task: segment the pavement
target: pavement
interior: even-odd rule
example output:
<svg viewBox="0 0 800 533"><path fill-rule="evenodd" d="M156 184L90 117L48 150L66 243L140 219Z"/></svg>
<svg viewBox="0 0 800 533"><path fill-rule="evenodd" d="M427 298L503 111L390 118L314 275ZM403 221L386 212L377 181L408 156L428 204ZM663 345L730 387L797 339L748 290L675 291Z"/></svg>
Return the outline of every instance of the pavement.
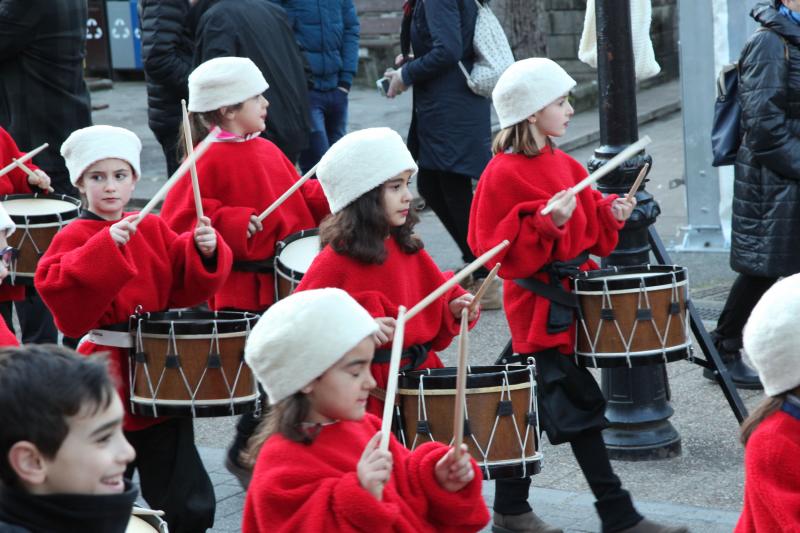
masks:
<svg viewBox="0 0 800 533"><path fill-rule="evenodd" d="M737 439L738 424L719 387L701 377L701 367L683 360L667 366L671 404L675 412L670 421L682 437L682 453L676 458L642 462L614 461L614 467L641 513L652 519L675 524L684 524L697 532L731 532L743 503L743 450ZM667 246L681 243L681 227L687 225L684 187L670 188L671 181L683 179L683 134L678 81L674 81L639 91L637 98L640 135L649 135L654 141L648 148L654 162L647 188L660 204L662 213L655 226ZM534 477L530 503L541 517L568 532L600 531L593 499L568 446L552 446L543 439L543 471ZM136 132L143 139L143 177L136 190L135 204L141 205L164 183L165 165L161 150L147 126L145 88L143 82L117 82L111 90L92 93L93 103L109 106L94 113L94 122L124 126ZM225 450L234 432L235 418L196 419L196 439L204 462L214 483L218 506L214 532L239 532L244 494L233 477L222 467ZM672 253L672 262L688 267L691 281L691 294L709 329L712 328L735 274L729 270L727 253ZM375 91L355 87L350 98L350 130L373 126L390 126L405 136L410 118L410 94L389 101ZM470 356L474 364L492 364L510 336L502 311L486 311L470 337ZM597 111L589 111L573 116L567 135L558 141L560 146L581 162L586 162L599 142ZM431 211L424 211L418 229L430 253L442 269L458 268L462 263L457 248ZM760 392L739 391L751 411L762 396ZM453 365L456 342L442 354L446 365ZM488 507L493 501L493 482L484 483L484 495Z"/></svg>

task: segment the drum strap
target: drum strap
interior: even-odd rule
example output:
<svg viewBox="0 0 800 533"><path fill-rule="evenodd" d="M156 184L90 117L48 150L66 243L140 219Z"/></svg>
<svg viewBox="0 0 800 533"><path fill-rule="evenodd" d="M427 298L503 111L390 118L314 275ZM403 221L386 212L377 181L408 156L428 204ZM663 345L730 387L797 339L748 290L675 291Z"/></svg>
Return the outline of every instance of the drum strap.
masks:
<svg viewBox="0 0 800 533"><path fill-rule="evenodd" d="M274 258L268 258L268 259L257 261L233 261L233 271L244 272L274 274Z"/></svg>
<svg viewBox="0 0 800 533"><path fill-rule="evenodd" d="M561 282L564 278L576 275L580 272L580 268L589 258L589 251L584 251L574 259L562 262L558 261L547 264L539 272L547 273L549 280L548 284L534 277L514 279L516 284L549 300L550 304L547 327L547 334L555 334L568 330L574 319L574 313L578 308L578 300L575 295L565 290Z"/></svg>
<svg viewBox="0 0 800 533"><path fill-rule="evenodd" d="M405 365L400 368L400 372L417 369L427 360L428 354L431 348L431 342L422 344L415 344L408 347L402 352L402 359L407 358L411 360L410 364ZM389 363L391 359L391 349L376 349L372 363Z"/></svg>

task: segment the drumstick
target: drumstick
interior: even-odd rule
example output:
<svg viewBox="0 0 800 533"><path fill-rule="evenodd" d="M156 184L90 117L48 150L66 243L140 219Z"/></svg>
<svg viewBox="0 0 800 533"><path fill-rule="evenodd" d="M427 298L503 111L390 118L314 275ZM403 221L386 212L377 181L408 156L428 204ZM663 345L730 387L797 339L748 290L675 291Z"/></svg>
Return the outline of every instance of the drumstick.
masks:
<svg viewBox="0 0 800 533"><path fill-rule="evenodd" d="M199 143L193 152L184 160L176 171L161 188L141 210L137 219L132 223L135 228L141 220L160 202L177 182L187 171L193 162L199 159L212 144L214 139L219 131L219 127L214 127L209 133L204 140Z"/></svg>
<svg viewBox="0 0 800 533"><path fill-rule="evenodd" d="M25 172L28 176L33 178L38 181L40 178L36 173L19 160L15 158L12 158L12 162L19 168ZM48 185L47 190L49 192L54 192L54 189Z"/></svg>
<svg viewBox="0 0 800 533"><path fill-rule="evenodd" d="M630 201L631 198L636 194L649 169L649 163L646 163L639 173L634 183L629 191L626 196L626 200Z"/></svg>
<svg viewBox="0 0 800 533"><path fill-rule="evenodd" d="M387 451L389 446L391 426L397 386L400 361L402 357L402 350L404 334L404 328L406 320L406 307L400 306L398 312L391 351L391 357L389 365L388 378L385 398L381 431L380 451Z"/></svg>
<svg viewBox="0 0 800 533"><path fill-rule="evenodd" d="M15 161L0 170L0 177L6 174L12 170L17 167L17 163L24 163L36 156L39 153L48 147L49 147L49 143L45 143L33 150L27 153Z"/></svg>
<svg viewBox="0 0 800 533"><path fill-rule="evenodd" d="M504 240L493 248L482 255L464 268L451 278L442 284L409 310L406 314L406 320L408 321L451 288L487 262L499 252L510 244L508 240Z"/></svg>
<svg viewBox="0 0 800 533"><path fill-rule="evenodd" d="M497 263L483 282L475 294L472 302L469 307L469 313L472 313L477 307L483 295L487 290L489 285L493 280L496 276L501 265L500 263Z"/></svg>
<svg viewBox="0 0 800 533"><path fill-rule="evenodd" d="M457 461L461 455L461 445L463 441L464 425L464 408L467 370L468 334L468 318L469 312L467 308L462 308L458 352L458 362L457 371L454 425L454 454Z"/></svg>
<svg viewBox="0 0 800 533"><path fill-rule="evenodd" d="M293 185L260 214L258 217L259 222L263 221L264 219L282 204L285 200L305 183L309 179L315 174L317 166L316 164L310 170Z"/></svg>
<svg viewBox="0 0 800 533"><path fill-rule="evenodd" d="M618 167L628 159L640 151L645 147L652 142L649 136L645 136L619 153L577 184L569 189L574 195L578 193ZM554 208L556 203L551 200L541 211L541 215L548 215Z"/></svg>
<svg viewBox="0 0 800 533"><path fill-rule="evenodd" d="M184 132L184 138L187 157L193 153L194 149L189 118L185 100L181 98ZM196 165L196 161L193 161L190 167L194 198L198 220L203 217L203 210L200 192Z"/></svg>

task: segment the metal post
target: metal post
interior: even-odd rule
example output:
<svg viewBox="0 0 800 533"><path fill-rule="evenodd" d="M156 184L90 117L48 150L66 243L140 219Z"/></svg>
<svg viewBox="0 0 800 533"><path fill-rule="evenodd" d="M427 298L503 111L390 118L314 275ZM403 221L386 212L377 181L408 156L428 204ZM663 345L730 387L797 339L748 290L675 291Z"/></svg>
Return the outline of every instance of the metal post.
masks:
<svg viewBox="0 0 800 533"><path fill-rule="evenodd" d="M617 459L640 460L663 458L678 455L681 447L680 436L667 419L674 413L669 403L669 387L664 364L643 367L603 369L601 373L601 387L608 402L606 414L612 426L603 432L610 457ZM600 107L600 146L588 164L590 171L594 170L638 139L635 75L633 59L629 2L616 0L597 0L596 5L598 60L598 79ZM659 206L643 186L637 194L637 208L621 232L617 249L605 260L603 264L624 266L649 263L650 248L648 230L660 213ZM626 194L644 164L653 161L649 155L640 154L607 175L598 182L598 189L604 193Z"/></svg>

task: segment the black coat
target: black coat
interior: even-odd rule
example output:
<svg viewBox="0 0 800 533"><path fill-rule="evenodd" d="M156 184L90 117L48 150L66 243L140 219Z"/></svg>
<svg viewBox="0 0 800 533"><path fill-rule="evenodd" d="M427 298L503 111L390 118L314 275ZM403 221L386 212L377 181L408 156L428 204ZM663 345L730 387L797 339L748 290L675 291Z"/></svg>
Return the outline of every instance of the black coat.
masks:
<svg viewBox="0 0 800 533"><path fill-rule="evenodd" d="M142 34L142 55L147 86L149 128L160 138L167 136L177 136L182 119L181 99L188 99L187 79L192 69L192 59L193 51L192 42L186 22L190 7L188 0L140 0L140 14Z"/></svg>
<svg viewBox="0 0 800 533"><path fill-rule="evenodd" d="M739 99L742 109L741 124L744 137L736 159L733 208L731 266L736 271L754 276L777 277L800 272L800 248L798 238L800 231L800 26L779 13L769 2L757 5L751 14L767 31L757 31L745 45L740 61Z"/></svg>
<svg viewBox="0 0 800 533"><path fill-rule="evenodd" d="M83 62L85 55L86 22L88 17L86 0L1 0L0 5L0 125L6 129L23 151L29 151L47 141L50 147L35 158L35 162L50 174L57 192L73 193L63 158L59 154L60 146L72 131L91 125L90 97L83 76Z"/></svg>
<svg viewBox="0 0 800 533"><path fill-rule="evenodd" d="M413 89L413 116L408 138L409 148L422 168L452 172L474 177L479 176L491 157L490 101L471 92L458 65L460 59L469 71L472 66L474 55L472 43L477 9L474 0L418 0L414 7L410 27L410 37L415 59L403 67L403 81L411 82Z"/></svg>
<svg viewBox="0 0 800 533"><path fill-rule="evenodd" d="M257 65L269 84L265 96L269 102L267 126L263 136L276 144L290 159L294 159L308 144L308 138L311 126L308 99L308 91L310 71L299 49L285 11L267 0L201 0L192 8L189 25L194 34L195 44L194 65L216 57L227 56L247 57Z"/></svg>

